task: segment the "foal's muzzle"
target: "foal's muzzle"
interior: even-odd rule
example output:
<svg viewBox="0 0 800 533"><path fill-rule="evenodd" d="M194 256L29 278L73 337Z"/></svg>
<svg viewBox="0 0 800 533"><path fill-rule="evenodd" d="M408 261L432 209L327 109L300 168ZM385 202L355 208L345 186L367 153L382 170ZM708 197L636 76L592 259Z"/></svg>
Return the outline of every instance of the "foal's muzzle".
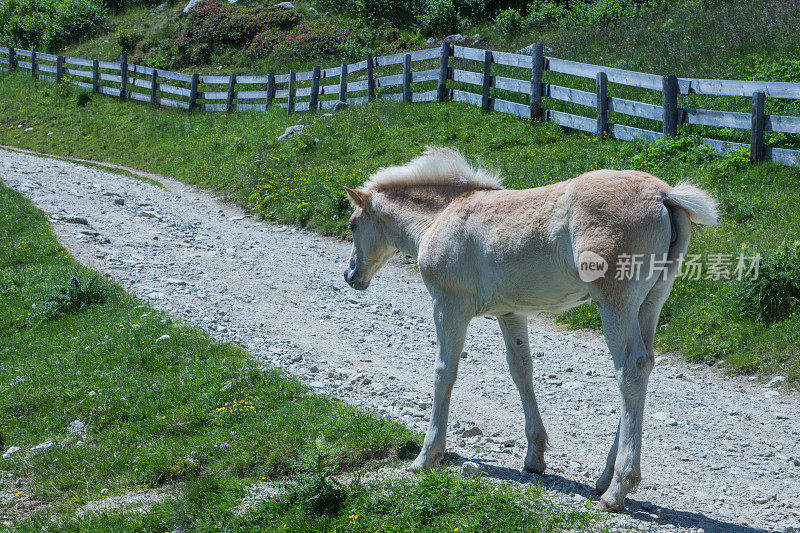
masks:
<svg viewBox="0 0 800 533"><path fill-rule="evenodd" d="M359 269L347 267L344 272L344 278L347 283L353 288L357 290L365 290L369 286L369 282L364 282L360 274Z"/></svg>

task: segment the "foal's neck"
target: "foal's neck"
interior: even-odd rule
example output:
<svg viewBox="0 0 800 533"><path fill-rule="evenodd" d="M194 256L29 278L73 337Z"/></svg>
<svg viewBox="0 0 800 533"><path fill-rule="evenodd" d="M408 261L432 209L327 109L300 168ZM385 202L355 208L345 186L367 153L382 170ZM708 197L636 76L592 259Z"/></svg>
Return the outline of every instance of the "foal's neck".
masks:
<svg viewBox="0 0 800 533"><path fill-rule="evenodd" d="M380 210L387 225L388 234L394 245L404 253L416 259L418 254L420 243L426 232L432 225L441 212L457 197L469 192L462 187L451 185L409 185L380 191Z"/></svg>

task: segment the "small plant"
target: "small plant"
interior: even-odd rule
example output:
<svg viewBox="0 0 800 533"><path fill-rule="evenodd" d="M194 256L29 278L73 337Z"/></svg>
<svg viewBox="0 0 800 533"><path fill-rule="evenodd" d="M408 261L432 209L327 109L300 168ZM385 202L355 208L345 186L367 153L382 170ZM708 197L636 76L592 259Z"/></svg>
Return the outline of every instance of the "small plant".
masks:
<svg viewBox="0 0 800 533"><path fill-rule="evenodd" d="M76 107L86 107L91 100L91 93L86 90L81 90L76 96Z"/></svg>
<svg viewBox="0 0 800 533"><path fill-rule="evenodd" d="M327 465L328 457L322 448L327 446L318 437L313 456L307 462L306 466L308 473L296 475L292 483L287 490L287 495L289 500L299 504L307 513L318 516L332 516L337 515L348 496L348 491L330 476L336 468Z"/></svg>
<svg viewBox="0 0 800 533"><path fill-rule="evenodd" d="M743 282L739 287L738 296L742 304L743 314L766 324L777 322L788 318L800 309L800 241L784 242L776 249L768 251L762 255L758 277Z"/></svg>
<svg viewBox="0 0 800 533"><path fill-rule="evenodd" d="M134 50L139 42L141 41L142 37L138 32L123 28L117 30L115 38L122 51L123 54L130 55Z"/></svg>
<svg viewBox="0 0 800 533"><path fill-rule="evenodd" d="M61 77L58 81L58 85L57 94L60 98L65 99L69 98L73 93L72 77L66 75Z"/></svg>
<svg viewBox="0 0 800 533"><path fill-rule="evenodd" d="M66 285L54 287L44 302L43 314L45 319L51 319L60 314L67 313L75 313L96 304L104 302L108 298L109 290L99 275L82 279L73 273Z"/></svg>
<svg viewBox="0 0 800 533"><path fill-rule="evenodd" d="M446 35L456 33L459 29L461 25L461 20L453 0L428 0L427 4L419 21L422 33L425 35Z"/></svg>
<svg viewBox="0 0 800 533"><path fill-rule="evenodd" d="M501 10L493 22L502 35L508 38L513 38L521 35L524 31L525 21L520 13L516 9L510 8Z"/></svg>

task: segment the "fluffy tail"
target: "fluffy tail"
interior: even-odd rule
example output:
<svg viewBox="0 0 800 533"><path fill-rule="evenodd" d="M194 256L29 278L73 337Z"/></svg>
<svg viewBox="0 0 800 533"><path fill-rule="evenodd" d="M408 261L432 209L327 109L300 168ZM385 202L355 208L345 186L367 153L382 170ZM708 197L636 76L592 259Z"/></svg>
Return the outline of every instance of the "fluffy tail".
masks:
<svg viewBox="0 0 800 533"><path fill-rule="evenodd" d="M704 225L715 225L718 220L718 216L717 201L708 193L689 182L680 182L673 188L666 193L663 200L664 204L669 207L677 207L685 211L692 222Z"/></svg>

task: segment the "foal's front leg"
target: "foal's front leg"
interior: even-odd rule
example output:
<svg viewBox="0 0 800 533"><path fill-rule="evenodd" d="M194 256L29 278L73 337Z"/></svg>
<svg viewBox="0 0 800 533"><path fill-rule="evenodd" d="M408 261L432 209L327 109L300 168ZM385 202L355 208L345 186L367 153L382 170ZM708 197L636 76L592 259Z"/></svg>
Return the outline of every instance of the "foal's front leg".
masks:
<svg viewBox="0 0 800 533"><path fill-rule="evenodd" d="M434 466L440 462L444 454L450 400L453 385L456 379L460 355L464 345L466 330L470 317L465 311L465 306L456 299L441 296L434 299L434 319L437 336L437 353L434 376L434 392L433 405L429 428L426 434L421 451L409 469L417 471Z"/></svg>

